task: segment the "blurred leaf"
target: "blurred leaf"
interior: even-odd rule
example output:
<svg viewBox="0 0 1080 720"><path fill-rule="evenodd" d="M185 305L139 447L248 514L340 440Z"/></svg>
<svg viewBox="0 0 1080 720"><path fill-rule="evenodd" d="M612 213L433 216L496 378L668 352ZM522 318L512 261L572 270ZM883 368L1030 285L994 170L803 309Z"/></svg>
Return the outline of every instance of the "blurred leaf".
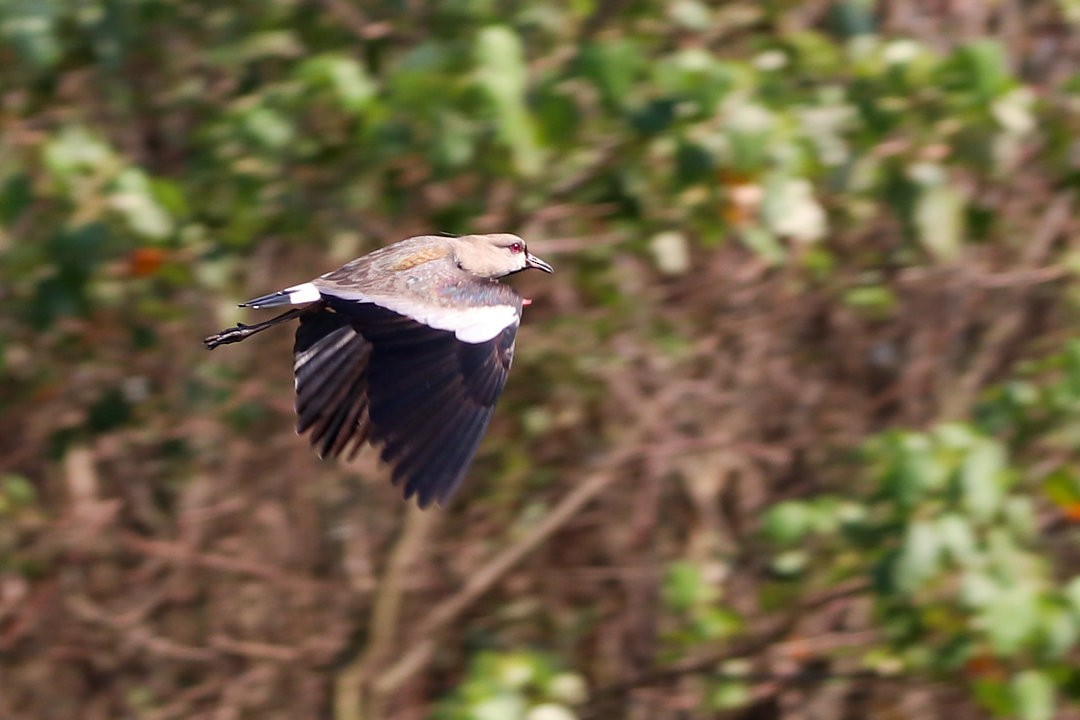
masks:
<svg viewBox="0 0 1080 720"><path fill-rule="evenodd" d="M678 186L685 187L703 182L715 172L715 165L709 152L699 144L694 143L680 142L677 148L675 156L676 167L675 172L675 179Z"/></svg>
<svg viewBox="0 0 1080 720"><path fill-rule="evenodd" d="M1002 127L1010 133L1018 135L1025 135L1029 133L1035 128L1037 121L1033 112L1034 94L1029 88L1024 87L1011 90L995 100L992 106L992 113Z"/></svg>
<svg viewBox="0 0 1080 720"><path fill-rule="evenodd" d="M709 699L709 706L716 711L733 710L747 705L752 701L753 696L747 684L738 682L724 682L719 684L711 691Z"/></svg>
<svg viewBox="0 0 1080 720"><path fill-rule="evenodd" d="M741 618L735 613L723 607L711 606L702 608L695 618L695 626L702 640L714 640L731 636L741 629L742 625Z"/></svg>
<svg viewBox="0 0 1080 720"><path fill-rule="evenodd" d="M1024 584L1005 587L990 599L980 614L982 625L990 640L995 652L1005 656L1017 653L1032 636L1037 627L1038 619L1038 598L1034 589Z"/></svg>
<svg viewBox="0 0 1080 720"><path fill-rule="evenodd" d="M668 569L664 583L664 595L667 603L673 608L677 610L685 611L697 604L708 599L711 595L711 590L702 578L700 570L693 564L689 562L681 561L672 564Z"/></svg>
<svg viewBox="0 0 1080 720"><path fill-rule="evenodd" d="M938 571L942 548L937 528L933 524L923 521L915 521L907 527L900 554L895 567L895 583L902 592L911 594Z"/></svg>
<svg viewBox="0 0 1080 720"><path fill-rule="evenodd" d="M499 657L496 664L499 679L504 686L516 689L523 688L535 680L537 667L536 658L524 653L508 653Z"/></svg>
<svg viewBox="0 0 1080 720"><path fill-rule="evenodd" d="M0 41L11 44L26 63L37 71L43 71L58 63L62 55L62 46L57 33L57 20L62 7L57 3L38 0L8 0L4 3L0 3Z"/></svg>
<svg viewBox="0 0 1080 720"><path fill-rule="evenodd" d="M1013 496L1006 499L1003 506L1006 525L1018 539L1027 540L1036 538L1039 533L1039 524L1034 507L1030 498L1026 497Z"/></svg>
<svg viewBox="0 0 1080 720"><path fill-rule="evenodd" d="M961 578L960 597L963 603L970 607L985 607L995 600L1002 590L1000 584L988 574L980 569L971 569L964 572Z"/></svg>
<svg viewBox="0 0 1080 720"><path fill-rule="evenodd" d="M305 60L297 70L298 76L312 86L326 88L340 105L344 109L352 113L357 113L365 109L375 97L377 89L375 83L363 65L351 57L333 53L325 53Z"/></svg>
<svg viewBox="0 0 1080 720"><path fill-rule="evenodd" d="M774 557L771 566L772 571L778 575L784 577L793 577L799 574L805 570L808 564L808 556L805 550L797 549L793 549L779 553Z"/></svg>
<svg viewBox="0 0 1080 720"><path fill-rule="evenodd" d="M33 484L24 476L11 473L0 475L0 493L12 504L17 506L33 504L37 498L37 493Z"/></svg>
<svg viewBox="0 0 1080 720"><path fill-rule="evenodd" d="M710 28L713 22L711 16L709 7L698 0L674 0L667 8L669 16L678 25L689 30L704 31Z"/></svg>
<svg viewBox="0 0 1080 720"><path fill-rule="evenodd" d="M478 720L507 720L511 718L522 718L527 708L526 699L517 694L503 693L492 697L488 698L472 706L470 716Z"/></svg>
<svg viewBox="0 0 1080 720"><path fill-rule="evenodd" d="M670 275L680 275L686 273L690 268L690 259L687 239L681 233L673 231L656 234L650 242L650 249L661 272Z"/></svg>
<svg viewBox="0 0 1080 720"><path fill-rule="evenodd" d="M774 542L780 544L792 544L799 541L810 531L813 521L813 512L805 503L797 501L785 501L775 505L767 510L762 522L762 527L769 538Z"/></svg>
<svg viewBox="0 0 1080 720"><path fill-rule="evenodd" d="M292 143L295 137L295 131L290 121L281 113L268 107L256 106L241 113L242 125L248 137L256 143L270 150L280 150Z"/></svg>
<svg viewBox="0 0 1080 720"><path fill-rule="evenodd" d="M577 715L564 705L556 703L542 703L531 707L524 716L524 720L577 720Z"/></svg>
<svg viewBox="0 0 1080 720"><path fill-rule="evenodd" d="M235 58L240 61L249 62L268 57L293 58L302 55L305 49L300 37L294 31L284 30L272 30L253 33L242 44L240 53Z"/></svg>
<svg viewBox="0 0 1080 720"><path fill-rule="evenodd" d="M1015 703L1018 716L1023 720L1051 720L1054 716L1054 685L1051 679L1044 673L1033 670L1026 670L1013 678L1010 689Z"/></svg>
<svg viewBox="0 0 1080 720"><path fill-rule="evenodd" d="M112 149L86 129L78 126L68 126L59 131L44 147L42 153L44 163L55 181L65 188L74 176L83 173L93 173L108 170L116 165L117 161Z"/></svg>
<svg viewBox="0 0 1080 720"><path fill-rule="evenodd" d="M555 83L539 91L534 110L539 132L543 135L543 145L550 147L564 147L574 144L576 133L582 126L582 119L577 105L571 95Z"/></svg>
<svg viewBox="0 0 1080 720"><path fill-rule="evenodd" d="M552 676L547 688L552 698L564 703L572 705L583 703L588 697L588 690L585 680L581 674L569 672L559 672Z"/></svg>
<svg viewBox="0 0 1080 720"><path fill-rule="evenodd" d="M919 241L928 252L939 261L947 262L956 259L960 254L964 238L964 216L965 204L961 195L952 187L946 184L932 184L922 188L919 194L915 210L914 223Z"/></svg>
<svg viewBox="0 0 1080 720"><path fill-rule="evenodd" d="M127 168L115 178L113 191L109 197L109 202L113 209L122 214L134 233L147 238L157 240L163 239L173 231L172 219L166 210L157 202L150 182L146 175L136 168Z"/></svg>
<svg viewBox="0 0 1080 720"><path fill-rule="evenodd" d="M955 422L947 422L936 426L932 431L933 437L942 447L958 451L966 455L973 448L983 441L983 435L967 423Z"/></svg>
<svg viewBox="0 0 1080 720"><path fill-rule="evenodd" d="M20 173L8 177L0 190L0 224L10 224L15 222L29 205L33 198L30 174Z"/></svg>
<svg viewBox="0 0 1080 720"><path fill-rule="evenodd" d="M977 678L974 684L975 696L982 706L997 716L1006 716L1016 712L1015 701L1011 692L1011 688L999 679L991 677L992 678Z"/></svg>
<svg viewBox="0 0 1080 720"><path fill-rule="evenodd" d="M1080 576L1075 576L1063 586L1063 593L1071 608L1075 615L1080 619Z"/></svg>
<svg viewBox="0 0 1080 720"><path fill-rule="evenodd" d="M963 504L966 511L975 519L985 521L1000 510L1004 497L1004 490L1002 474L1006 466L1005 450L997 442L987 439L979 442L966 457L960 469L960 480Z"/></svg>
<svg viewBox="0 0 1080 720"><path fill-rule="evenodd" d="M729 157L727 159L733 171L751 176L761 173L765 168L770 155L777 151L776 139L772 135L777 121L774 113L762 105L748 101L738 96L733 96L725 105L726 120L725 127L728 138Z"/></svg>
<svg viewBox="0 0 1080 720"><path fill-rule="evenodd" d="M632 91L638 76L646 67L645 56L632 40L627 38L617 38L604 43L594 42L588 43L582 47L578 56L579 71L593 82L600 91L607 106L611 109L621 109L629 103Z"/></svg>
<svg viewBox="0 0 1080 720"><path fill-rule="evenodd" d="M881 454L886 466L884 481L884 489L904 508L911 508L923 499L928 492L934 492L942 488L946 481L948 470L934 453L932 443L926 435L915 433L902 433L890 437Z"/></svg>
<svg viewBox="0 0 1080 720"><path fill-rule="evenodd" d="M1042 641L1046 649L1046 653L1055 658L1062 658L1075 646L1080 630L1077 620L1069 610L1054 603L1045 603L1041 613Z"/></svg>
<svg viewBox="0 0 1080 720"><path fill-rule="evenodd" d="M1065 384L1073 398L1080 398L1080 340L1074 338L1069 340L1066 344L1063 355L1066 373L1066 382Z"/></svg>
<svg viewBox="0 0 1080 720"><path fill-rule="evenodd" d="M964 72L963 79L982 101L988 102L1008 89L1011 83L1003 48L997 39L980 39L961 48L956 53L958 67Z"/></svg>
<svg viewBox="0 0 1080 720"><path fill-rule="evenodd" d="M955 562L961 565L966 565L972 562L976 556L976 542L972 528L966 517L954 513L942 516L937 522L937 530L942 546Z"/></svg>
<svg viewBox="0 0 1080 720"><path fill-rule="evenodd" d="M710 113L727 93L733 88L735 82L729 67L718 62L714 55L702 48L687 48L661 60L653 69L654 77L658 88L668 95L695 103L697 111L701 113ZM657 126L652 132L662 130L663 126Z"/></svg>
<svg viewBox="0 0 1080 720"><path fill-rule="evenodd" d="M895 295L891 289L883 285L870 285L852 288L844 293L844 302L851 307L862 311L873 317L884 317L892 313L897 303Z"/></svg>
<svg viewBox="0 0 1080 720"><path fill-rule="evenodd" d="M873 0L841 0L830 5L830 13L833 23L844 36L851 36L876 32L876 24Z"/></svg>
<svg viewBox="0 0 1080 720"><path fill-rule="evenodd" d="M1055 470L1043 479L1043 489L1050 500L1061 507L1070 507L1080 502L1080 480L1071 468L1062 467Z"/></svg>
<svg viewBox="0 0 1080 720"><path fill-rule="evenodd" d="M763 216L773 232L801 243L813 243L823 238L828 228L824 210L814 197L812 185L802 178L789 178L778 175L771 175L765 186L765 196L762 208Z"/></svg>
<svg viewBox="0 0 1080 720"><path fill-rule="evenodd" d="M476 151L475 138L476 134L473 126L468 120L454 113L448 112L442 123L442 127L436 142L436 159L441 168L461 168L474 160Z"/></svg>
<svg viewBox="0 0 1080 720"><path fill-rule="evenodd" d="M498 132L500 137L511 149L517 171L524 176L535 175L541 168L542 154L535 127L525 105L525 94L527 77L523 47L519 38L512 30L504 26L490 26L482 30L477 37L475 49L477 82L491 99L496 111Z"/></svg>
<svg viewBox="0 0 1080 720"><path fill-rule="evenodd" d="M765 261L772 265L780 264L786 260L787 255L784 249L777 240L775 235L765 228L758 226L750 226L741 231L741 238L743 243Z"/></svg>
<svg viewBox="0 0 1080 720"><path fill-rule="evenodd" d="M669 130L676 120L677 102L665 98L648 101L641 106L631 110L628 115L631 127L637 132L646 135L658 135ZM702 153L696 153L696 159L709 161L709 167L704 169L711 169L711 160ZM685 165L686 161L684 156L684 161L683 173L687 169ZM694 177L688 179L684 178L687 182L692 181ZM702 175L698 172L697 177Z"/></svg>

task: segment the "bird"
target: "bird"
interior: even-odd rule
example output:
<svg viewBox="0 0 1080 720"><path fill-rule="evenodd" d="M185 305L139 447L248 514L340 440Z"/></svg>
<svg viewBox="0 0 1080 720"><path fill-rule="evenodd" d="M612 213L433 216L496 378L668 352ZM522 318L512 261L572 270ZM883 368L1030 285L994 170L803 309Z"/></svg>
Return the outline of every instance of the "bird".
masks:
<svg viewBox="0 0 1080 720"><path fill-rule="evenodd" d="M366 444L380 445L380 459L391 468L391 481L402 488L405 500L415 496L420 507L446 504L464 479L508 377L523 307L531 303L498 279L530 268L552 273L552 266L531 253L522 237L507 233L456 236L426 235L411 237L373 251L315 279L246 301L239 307L255 309L294 306L280 315L254 325L237 324L203 339L208 350L238 341L290 320L298 319L293 349L296 427L322 459L351 458Z"/></svg>

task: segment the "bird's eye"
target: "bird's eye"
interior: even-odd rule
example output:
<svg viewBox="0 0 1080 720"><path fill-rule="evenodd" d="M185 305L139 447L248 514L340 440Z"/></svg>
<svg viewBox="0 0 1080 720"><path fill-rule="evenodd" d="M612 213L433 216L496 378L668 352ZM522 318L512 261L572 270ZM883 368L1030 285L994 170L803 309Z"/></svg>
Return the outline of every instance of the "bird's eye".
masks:
<svg viewBox="0 0 1080 720"><path fill-rule="evenodd" d="M518 254L524 251L524 247L523 243L519 242L515 242L508 246L509 251L513 254Z"/></svg>

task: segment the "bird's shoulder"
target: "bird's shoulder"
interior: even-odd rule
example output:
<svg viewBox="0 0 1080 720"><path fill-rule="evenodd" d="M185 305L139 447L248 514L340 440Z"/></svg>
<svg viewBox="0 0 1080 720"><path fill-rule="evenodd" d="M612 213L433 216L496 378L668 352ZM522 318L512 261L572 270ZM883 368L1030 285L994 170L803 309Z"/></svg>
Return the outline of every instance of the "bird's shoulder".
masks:
<svg viewBox="0 0 1080 720"><path fill-rule="evenodd" d="M452 249L443 237L435 236L416 236L378 249L348 262L336 269L320 276L318 280L321 284L358 287L428 263L443 260L452 264Z"/></svg>

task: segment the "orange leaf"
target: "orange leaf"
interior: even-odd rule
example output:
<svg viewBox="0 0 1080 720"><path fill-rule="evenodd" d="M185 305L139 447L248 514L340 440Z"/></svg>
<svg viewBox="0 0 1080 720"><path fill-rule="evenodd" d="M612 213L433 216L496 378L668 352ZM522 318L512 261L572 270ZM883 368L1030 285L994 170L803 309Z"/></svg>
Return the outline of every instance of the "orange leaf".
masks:
<svg viewBox="0 0 1080 720"><path fill-rule="evenodd" d="M165 259L166 254L163 249L152 247L137 248L128 257L129 271L134 277L146 277L155 274Z"/></svg>
<svg viewBox="0 0 1080 720"><path fill-rule="evenodd" d="M1003 680L1005 679L1005 673L1002 664L995 658L989 655L984 654L975 656L969 659L964 666L964 670L967 675L972 678Z"/></svg>

